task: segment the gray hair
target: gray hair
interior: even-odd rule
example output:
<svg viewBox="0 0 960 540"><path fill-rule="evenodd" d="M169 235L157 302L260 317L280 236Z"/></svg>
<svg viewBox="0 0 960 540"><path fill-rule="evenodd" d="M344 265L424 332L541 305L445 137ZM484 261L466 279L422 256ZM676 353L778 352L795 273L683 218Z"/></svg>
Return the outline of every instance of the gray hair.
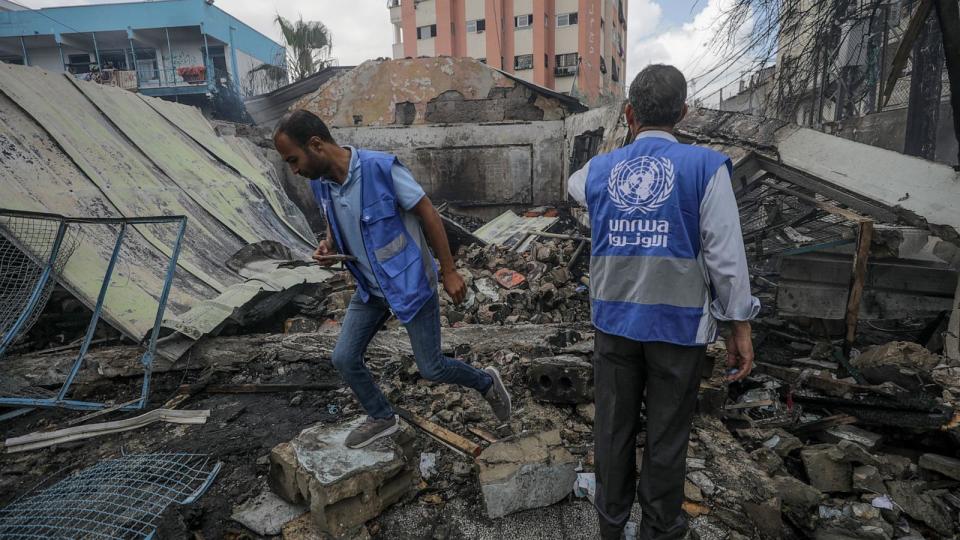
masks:
<svg viewBox="0 0 960 540"><path fill-rule="evenodd" d="M630 86L629 95L629 100L634 112L634 120L645 126L672 126L679 122L687 96L687 85L683 74L674 66L658 64L648 66L637 75Z"/></svg>

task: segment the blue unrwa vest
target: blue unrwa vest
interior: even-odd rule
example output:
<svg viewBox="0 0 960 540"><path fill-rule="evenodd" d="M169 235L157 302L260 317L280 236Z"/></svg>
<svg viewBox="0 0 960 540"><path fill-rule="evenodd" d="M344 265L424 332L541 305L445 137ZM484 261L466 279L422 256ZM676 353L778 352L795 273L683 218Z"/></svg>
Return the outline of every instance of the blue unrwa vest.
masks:
<svg viewBox="0 0 960 540"><path fill-rule="evenodd" d="M591 291L593 325L603 332L638 341L657 341L689 346L710 343L716 338L716 322L709 313L711 290L707 273L700 254L700 205L710 179L722 165L733 169L728 157L709 149L682 144L660 137L641 137L627 147L596 157L590 162L586 193L592 228Z"/></svg>
<svg viewBox="0 0 960 540"><path fill-rule="evenodd" d="M413 319L420 309L436 292L436 270L431 256L428 262L406 229L393 185L392 169L397 157L384 153L357 149L361 175L361 193L362 207L360 227L364 248L384 297L400 321L406 323ZM329 186L321 180L312 180L311 186L316 199L328 221L337 246L344 246L339 224L333 211ZM370 294L365 285L365 279L355 263L349 262L345 264L354 277L362 302L368 302Z"/></svg>

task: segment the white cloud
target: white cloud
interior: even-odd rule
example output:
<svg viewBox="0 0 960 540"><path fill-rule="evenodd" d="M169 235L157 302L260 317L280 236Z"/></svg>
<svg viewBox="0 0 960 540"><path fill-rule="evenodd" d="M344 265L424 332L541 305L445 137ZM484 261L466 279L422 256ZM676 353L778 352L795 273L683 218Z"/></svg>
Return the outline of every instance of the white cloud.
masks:
<svg viewBox="0 0 960 540"><path fill-rule="evenodd" d="M693 80L697 96L704 98L707 105L718 101L717 90L738 80L742 72L753 68L749 57L733 62L722 71L711 70L729 56L731 49L717 42L717 30L734 0L709 0L691 21L676 27L651 34L646 23L639 14L634 18L635 4L646 12L658 11L660 7L650 0L642 0L630 4L630 13L627 85L644 66L654 63L672 64L682 70L688 81ZM747 24L738 29L738 44L750 35L751 26Z"/></svg>
<svg viewBox="0 0 960 540"><path fill-rule="evenodd" d="M658 2L651 0L635 0L628 5L628 25L629 39L634 39L645 38L656 32L661 22L663 10Z"/></svg>

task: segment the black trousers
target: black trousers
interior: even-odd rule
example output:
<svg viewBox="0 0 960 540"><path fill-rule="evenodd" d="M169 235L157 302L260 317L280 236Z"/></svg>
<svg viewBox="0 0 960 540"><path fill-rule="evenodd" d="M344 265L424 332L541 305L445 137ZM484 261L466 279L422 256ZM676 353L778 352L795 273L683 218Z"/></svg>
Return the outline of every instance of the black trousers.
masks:
<svg viewBox="0 0 960 540"><path fill-rule="evenodd" d="M688 347L658 342L639 342L598 331L595 338L594 368L596 413L594 427L597 490L595 501L599 517L601 536L605 539L618 539L629 517L636 493L643 513L638 536L642 540L683 538L687 529L687 521L682 510L686 457L692 418L696 403L702 364L705 360L706 346ZM646 439L639 485L636 484L636 437L641 428L641 404L646 404Z"/></svg>

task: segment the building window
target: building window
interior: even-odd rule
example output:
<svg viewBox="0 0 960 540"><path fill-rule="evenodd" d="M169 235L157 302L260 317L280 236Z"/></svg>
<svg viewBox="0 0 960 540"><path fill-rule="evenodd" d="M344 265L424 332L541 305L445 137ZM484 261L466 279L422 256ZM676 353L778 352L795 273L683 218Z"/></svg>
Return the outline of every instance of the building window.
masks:
<svg viewBox="0 0 960 540"><path fill-rule="evenodd" d="M485 58L479 58L477 59L480 63L485 64L487 63L487 59Z"/></svg>
<svg viewBox="0 0 960 540"><path fill-rule="evenodd" d="M479 19L475 20L470 20L466 22L466 33L481 33L485 31L485 19Z"/></svg>
<svg viewBox="0 0 960 540"><path fill-rule="evenodd" d="M575 12L562 14L557 15L557 27L564 27L578 24L578 13Z"/></svg>
<svg viewBox="0 0 960 540"><path fill-rule="evenodd" d="M90 56L87 52L86 54L70 54L68 57L68 62L67 67L70 72L75 74L88 73L90 72L90 65L91 63Z"/></svg>
<svg viewBox="0 0 960 540"><path fill-rule="evenodd" d="M417 39L420 40L436 37L437 33L437 28L436 23L432 25L423 26L417 28Z"/></svg>
<svg viewBox="0 0 960 540"><path fill-rule="evenodd" d="M526 55L519 55L514 57L514 70L528 70L533 68L533 54L528 54Z"/></svg>
<svg viewBox="0 0 960 540"><path fill-rule="evenodd" d="M619 67L615 59L613 57L611 60L611 67L612 69L611 74L611 78L614 82L618 82L620 79Z"/></svg>
<svg viewBox="0 0 960 540"><path fill-rule="evenodd" d="M606 63L604 57L600 56L600 66L599 66L601 74L606 74L607 72L607 68Z"/></svg>
<svg viewBox="0 0 960 540"><path fill-rule="evenodd" d="M578 60L578 54L576 52L572 53L560 54L556 55L556 61L555 76L571 76L577 74Z"/></svg>
<svg viewBox="0 0 960 540"><path fill-rule="evenodd" d="M527 15L521 15L515 17L515 28L528 28L532 26L533 15L529 14Z"/></svg>

